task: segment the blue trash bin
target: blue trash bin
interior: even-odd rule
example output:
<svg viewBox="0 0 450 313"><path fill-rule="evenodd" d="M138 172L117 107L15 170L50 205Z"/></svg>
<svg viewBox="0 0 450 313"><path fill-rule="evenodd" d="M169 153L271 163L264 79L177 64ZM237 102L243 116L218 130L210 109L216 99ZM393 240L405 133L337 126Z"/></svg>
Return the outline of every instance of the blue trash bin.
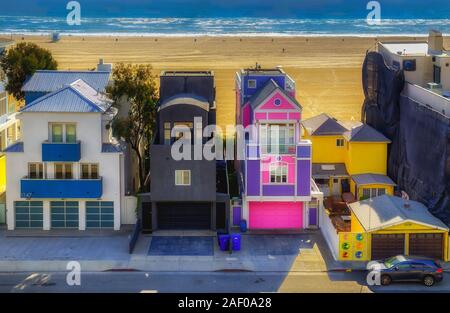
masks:
<svg viewBox="0 0 450 313"><path fill-rule="evenodd" d="M219 244L221 251L229 251L230 235L219 235Z"/></svg>
<svg viewBox="0 0 450 313"><path fill-rule="evenodd" d="M235 251L240 251L241 249L241 235L239 234L234 234L231 236L232 244L232 250Z"/></svg>
<svg viewBox="0 0 450 313"><path fill-rule="evenodd" d="M247 231L247 224L246 220L241 220L240 223L240 231L244 233Z"/></svg>

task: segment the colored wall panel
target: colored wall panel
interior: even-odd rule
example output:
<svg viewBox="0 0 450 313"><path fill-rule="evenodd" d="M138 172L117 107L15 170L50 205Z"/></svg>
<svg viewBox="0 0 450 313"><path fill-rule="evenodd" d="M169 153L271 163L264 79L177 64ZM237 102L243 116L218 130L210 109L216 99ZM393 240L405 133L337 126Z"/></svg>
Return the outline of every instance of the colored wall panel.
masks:
<svg viewBox="0 0 450 313"><path fill-rule="evenodd" d="M310 160L298 160L297 163L297 175L298 179L297 188L297 195L300 196L309 196L311 191L311 165Z"/></svg>
<svg viewBox="0 0 450 313"><path fill-rule="evenodd" d="M263 196L294 196L295 194L295 185L281 184L274 184L272 185L263 185Z"/></svg>
<svg viewBox="0 0 450 313"><path fill-rule="evenodd" d="M293 104L287 99L285 95L284 95L279 92L277 92L263 104L257 109L262 110L299 110L299 107ZM279 104L277 105L275 104L275 100L279 100Z"/></svg>
<svg viewBox="0 0 450 313"><path fill-rule="evenodd" d="M258 160L248 160L247 163L247 195L252 196L256 196L260 195L260 177L261 173L260 168L260 161Z"/></svg>

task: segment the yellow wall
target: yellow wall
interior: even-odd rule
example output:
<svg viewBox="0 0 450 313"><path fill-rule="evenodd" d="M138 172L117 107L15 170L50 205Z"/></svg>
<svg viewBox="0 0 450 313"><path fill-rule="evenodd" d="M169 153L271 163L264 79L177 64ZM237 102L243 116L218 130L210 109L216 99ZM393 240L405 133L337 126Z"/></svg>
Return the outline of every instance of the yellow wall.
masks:
<svg viewBox="0 0 450 313"><path fill-rule="evenodd" d="M312 144L312 163L345 163L346 147L336 147L336 139L343 139L343 136L310 136L305 132L303 138L311 140Z"/></svg>
<svg viewBox="0 0 450 313"><path fill-rule="evenodd" d="M370 189L374 188L378 189L379 188L383 188L385 189L385 193L389 195L393 195L394 193L394 187L391 185L377 184L373 184L361 185L357 186L353 180L352 178L350 181L350 191L356 196L358 201L360 200L363 194L363 189L367 188Z"/></svg>
<svg viewBox="0 0 450 313"><path fill-rule="evenodd" d="M0 156L0 193L2 193L5 191L6 187L6 157L4 156Z"/></svg>
<svg viewBox="0 0 450 313"><path fill-rule="evenodd" d="M361 143L349 142L347 146L348 147L345 162L347 170L350 175L369 173L380 174L386 175L387 171L387 143Z"/></svg>

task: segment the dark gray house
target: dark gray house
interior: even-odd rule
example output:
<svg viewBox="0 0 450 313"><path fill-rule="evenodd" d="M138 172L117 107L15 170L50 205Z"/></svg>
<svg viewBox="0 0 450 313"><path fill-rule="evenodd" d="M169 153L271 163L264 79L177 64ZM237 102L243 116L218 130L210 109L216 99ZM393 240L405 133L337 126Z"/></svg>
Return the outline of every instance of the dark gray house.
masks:
<svg viewBox="0 0 450 313"><path fill-rule="evenodd" d="M202 156L202 160L175 160L171 153L172 146L177 139L170 135L173 128L180 125L188 127L194 135L195 120L201 118L201 123L202 130L208 125L215 124L216 118L214 76L212 72L206 71L187 72L183 71L168 71L162 73L160 77L160 97L157 116L157 131L155 139L150 148L150 193L141 195L141 212L143 231L147 232L159 229L200 229L221 230L226 228L229 212L229 204L228 187L221 176L226 175L223 164L207 160ZM209 139L203 138L203 144Z"/></svg>

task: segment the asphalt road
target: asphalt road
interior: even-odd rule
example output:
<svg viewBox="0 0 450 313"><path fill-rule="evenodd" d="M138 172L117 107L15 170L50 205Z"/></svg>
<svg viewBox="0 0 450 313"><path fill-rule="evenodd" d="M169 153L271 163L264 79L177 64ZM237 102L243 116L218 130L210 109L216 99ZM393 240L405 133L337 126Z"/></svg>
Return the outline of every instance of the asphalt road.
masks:
<svg viewBox="0 0 450 313"><path fill-rule="evenodd" d="M128 292L136 293L143 292L158 292L162 293L173 292L185 293L244 292L258 293L263 292L338 292L343 293L390 292L450 292L450 274L446 274L443 282L431 287L427 287L414 283L393 284L389 286L367 287L365 281L365 273L361 272L348 273L340 272L329 273L317 272L303 272L289 273L267 272L212 273L204 272L106 272L82 273L80 277L80 286L69 286L66 281L67 273L0 273L0 292L6 293L11 292L49 293L54 292Z"/></svg>

